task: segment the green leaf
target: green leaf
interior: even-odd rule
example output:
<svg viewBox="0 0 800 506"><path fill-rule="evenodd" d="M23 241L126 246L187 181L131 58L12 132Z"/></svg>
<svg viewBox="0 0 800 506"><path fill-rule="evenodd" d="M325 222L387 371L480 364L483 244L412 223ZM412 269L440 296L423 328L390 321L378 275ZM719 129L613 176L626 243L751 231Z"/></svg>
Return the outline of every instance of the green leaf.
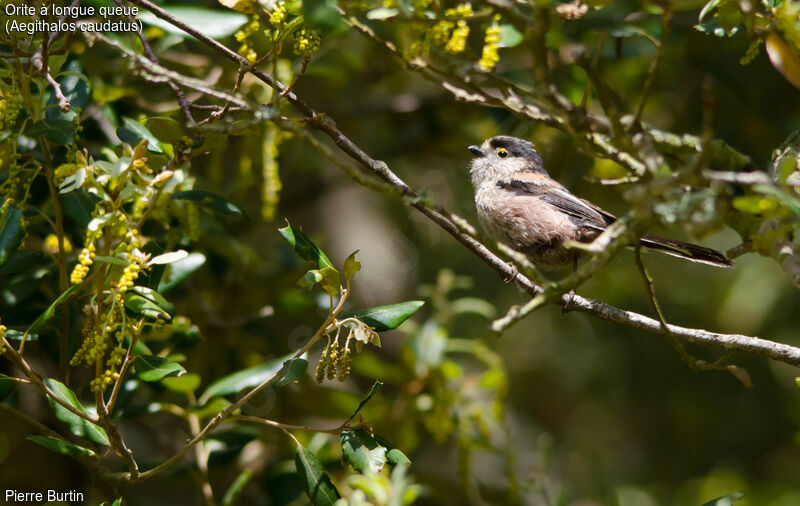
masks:
<svg viewBox="0 0 800 506"><path fill-rule="evenodd" d="M341 278L337 270L332 267L327 267L320 270L321 278L321 286L327 293L334 297L339 295L341 286Z"/></svg>
<svg viewBox="0 0 800 506"><path fill-rule="evenodd" d="M743 497L745 495L741 492L734 492L723 496L719 497L705 503L701 506L732 506L733 502Z"/></svg>
<svg viewBox="0 0 800 506"><path fill-rule="evenodd" d="M123 141L133 146L141 139L147 140L148 145L148 150L158 153L164 152L158 139L143 125L137 121L129 117L123 117L123 125L117 128L116 132L118 137Z"/></svg>
<svg viewBox="0 0 800 506"><path fill-rule="evenodd" d="M216 396L222 396L239 392L244 389L256 386L275 374L283 368L284 362L293 358L293 353L282 358L274 359L264 364L254 367L238 371L215 381L208 387L201 397L201 402Z"/></svg>
<svg viewBox="0 0 800 506"><path fill-rule="evenodd" d="M149 265L163 265L173 263L185 259L190 255L184 250L179 250L177 251L164 253L156 256L146 263Z"/></svg>
<svg viewBox="0 0 800 506"><path fill-rule="evenodd" d="M343 429L340 437L343 455L356 471L363 473L377 473L381 471L387 460L386 458L387 448L381 445L371 436L365 431L361 429Z"/></svg>
<svg viewBox="0 0 800 506"><path fill-rule="evenodd" d="M32 435L25 438L55 452L71 457L77 460L95 455L95 453L91 450L77 445L62 439L48 436Z"/></svg>
<svg viewBox="0 0 800 506"><path fill-rule="evenodd" d="M523 35L510 24L500 24L500 30L498 48L510 48L519 45L523 40Z"/></svg>
<svg viewBox="0 0 800 506"><path fill-rule="evenodd" d="M702 23L705 17L715 8L719 5L728 0L711 0L706 3L700 12L698 18L698 22Z"/></svg>
<svg viewBox="0 0 800 506"><path fill-rule="evenodd" d="M340 496L338 491L331 481L329 476L324 472L321 464L313 452L298 444L295 460L296 467L301 484L305 492L314 506L332 506Z"/></svg>
<svg viewBox="0 0 800 506"><path fill-rule="evenodd" d="M66 145L70 145L74 144L74 124L71 120L57 119L55 120L41 120L33 125L28 134L32 137L44 136L49 140L58 144Z"/></svg>
<svg viewBox="0 0 800 506"><path fill-rule="evenodd" d="M388 463L392 465L405 464L410 465L411 461L403 452L395 448L388 450L386 455L386 459Z"/></svg>
<svg viewBox="0 0 800 506"><path fill-rule="evenodd" d="M183 135L183 131L179 123L171 118L163 117L153 117L147 119L146 124L147 129L152 133L155 138L164 143L171 144L173 145L181 141Z"/></svg>
<svg viewBox="0 0 800 506"><path fill-rule="evenodd" d="M171 198L179 200L186 200L205 205L213 210L224 214L242 216L249 220L249 218L245 211L238 206L218 195L202 190L191 190L174 193Z"/></svg>
<svg viewBox="0 0 800 506"><path fill-rule="evenodd" d="M170 290L189 277L195 271L201 267L206 262L206 257L201 253L193 252L183 259L172 263L169 265L165 276L163 277L158 286L158 291L164 293Z"/></svg>
<svg viewBox="0 0 800 506"><path fill-rule="evenodd" d="M79 60L75 59L70 61L67 65L66 69L60 72L55 76L59 83L63 93L70 104L71 108L70 112L64 113L57 107L49 107L46 111L46 118L49 120L55 120L60 119L71 120L77 113L74 109L85 109L91 99L91 91L89 79L82 73L83 69ZM53 92L48 102L50 106L59 104Z"/></svg>
<svg viewBox="0 0 800 506"><path fill-rule="evenodd" d="M0 268L0 275L5 275L21 273L29 270L36 266L40 265L45 261L45 257L41 252L28 250L24 251L20 251L12 255L10 259Z"/></svg>
<svg viewBox="0 0 800 506"><path fill-rule="evenodd" d="M108 445L109 441L106 433L104 429L80 417L56 402L48 396L48 401L55 414L56 418L64 423L69 427L71 432L77 436L104 445ZM44 382L55 394L60 399L83 413L89 414L85 407L81 404L74 392L62 383L54 379L46 379Z"/></svg>
<svg viewBox="0 0 800 506"><path fill-rule="evenodd" d="M384 383L381 381L375 381L372 386L369 392L360 402L356 409L348 419L349 420L353 419L360 411L377 393L382 387Z"/></svg>
<svg viewBox="0 0 800 506"><path fill-rule="evenodd" d="M249 483L253 475L253 471L249 470L244 470L238 475L225 493L221 502L222 506L233 506L246 485Z"/></svg>
<svg viewBox="0 0 800 506"><path fill-rule="evenodd" d="M317 269L313 269L306 272L303 277L298 280L298 285L306 288L310 292L314 286L322 280L322 276L321 271Z"/></svg>
<svg viewBox="0 0 800 506"><path fill-rule="evenodd" d="M94 257L94 261L107 263L115 265L125 266L130 265L128 261L118 257L113 257L107 256L99 255Z"/></svg>
<svg viewBox="0 0 800 506"><path fill-rule="evenodd" d="M294 230L287 220L287 226L278 230L280 234L286 241L302 259L315 262L318 269L323 269L327 267L333 267L332 263L325 253L312 241L304 234L298 230Z"/></svg>
<svg viewBox="0 0 800 506"><path fill-rule="evenodd" d="M82 227L86 227L91 220L91 214L94 209L94 204L86 192L82 189L77 189L70 192L59 194L59 200L65 213Z"/></svg>
<svg viewBox="0 0 800 506"><path fill-rule="evenodd" d="M125 307L135 314L139 314L151 318L161 318L167 320L171 320L171 315L174 311L174 305L167 301L160 293L147 287L141 286L134 286L127 291L124 296L125 303Z"/></svg>
<svg viewBox="0 0 800 506"><path fill-rule="evenodd" d="M135 359L134 364L134 368L135 374L140 380L148 382L154 382L170 376L180 376L186 373L186 370L179 364L158 356L151 355L149 356L140 356Z"/></svg>
<svg viewBox="0 0 800 506"><path fill-rule="evenodd" d="M248 20L247 16L231 11L215 10L193 7L163 6L161 7L171 15L205 35L214 39L220 39L233 34ZM171 23L163 20L150 12L141 12L138 17L143 22L160 28L168 33L190 38L193 37Z"/></svg>
<svg viewBox="0 0 800 506"><path fill-rule="evenodd" d="M222 397L216 397L199 407L192 408L190 411L202 419L208 417L215 416L227 407L231 405L231 402Z"/></svg>
<svg viewBox="0 0 800 506"><path fill-rule="evenodd" d="M377 332L395 329L424 305L424 301L408 301L405 302L365 309L342 315L340 319L352 317L356 318L370 326Z"/></svg>
<svg viewBox="0 0 800 506"><path fill-rule="evenodd" d="M21 245L25 232L22 227L22 211L15 206L11 206L7 214L6 219L0 231L0 266L6 263Z"/></svg>
<svg viewBox="0 0 800 506"><path fill-rule="evenodd" d="M278 386L284 386L299 379L299 377L306 373L308 365L307 359L299 358L293 358L284 363L276 381Z"/></svg>
<svg viewBox="0 0 800 506"><path fill-rule="evenodd" d="M195 391L201 385L201 378L198 374L189 373L179 376L165 377L161 382L165 387L172 391L186 393Z"/></svg>
<svg viewBox="0 0 800 506"><path fill-rule="evenodd" d="M355 255L359 251L357 250L346 259L344 266L344 274L347 281L349 281L355 276L356 272L361 271L361 263L355 259Z"/></svg>
<svg viewBox="0 0 800 506"><path fill-rule="evenodd" d="M13 341L22 341L24 337L24 339L29 342L38 341L38 334L24 332L12 329L8 329L6 332L6 339Z"/></svg>
<svg viewBox="0 0 800 506"><path fill-rule="evenodd" d="M398 15L399 14L399 10L395 8L380 7L369 10L366 15L367 19L374 20L382 20L389 19Z"/></svg>
<svg viewBox="0 0 800 506"><path fill-rule="evenodd" d="M65 291L41 314L36 319L27 330L27 334L37 334L44 326L48 322L53 318L56 307L66 300L81 287L78 285L73 285Z"/></svg>
<svg viewBox="0 0 800 506"><path fill-rule="evenodd" d="M302 6L303 17L305 24L312 28L320 30L324 33L339 30L343 24L335 5L335 0L304 0Z"/></svg>

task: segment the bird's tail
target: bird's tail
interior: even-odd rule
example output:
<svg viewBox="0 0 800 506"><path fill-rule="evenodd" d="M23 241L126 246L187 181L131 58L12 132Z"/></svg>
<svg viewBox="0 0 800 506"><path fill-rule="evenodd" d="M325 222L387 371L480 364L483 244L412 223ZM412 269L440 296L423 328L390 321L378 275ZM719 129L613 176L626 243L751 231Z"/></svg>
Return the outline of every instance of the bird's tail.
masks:
<svg viewBox="0 0 800 506"><path fill-rule="evenodd" d="M641 245L649 249L695 262L702 263L718 267L728 268L732 266L731 262L722 252L701 246L671 239L650 235L644 235L641 239Z"/></svg>

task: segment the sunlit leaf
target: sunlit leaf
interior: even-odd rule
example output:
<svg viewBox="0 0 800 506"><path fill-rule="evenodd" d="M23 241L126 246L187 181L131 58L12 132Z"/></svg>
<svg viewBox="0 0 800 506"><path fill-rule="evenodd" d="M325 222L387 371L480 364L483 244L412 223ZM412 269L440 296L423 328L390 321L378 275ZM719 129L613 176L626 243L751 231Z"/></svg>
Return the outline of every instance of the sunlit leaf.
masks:
<svg viewBox="0 0 800 506"><path fill-rule="evenodd" d="M206 262L206 257L202 253L194 252L183 259L170 263L167 269L166 274L162 279L158 286L158 291L164 293L170 290L189 277L195 271L201 267Z"/></svg>
<svg viewBox="0 0 800 506"><path fill-rule="evenodd" d="M147 265L160 265L169 264L185 259L190 255L184 250L179 250L177 251L164 253L154 257L148 261Z"/></svg>
<svg viewBox="0 0 800 506"><path fill-rule="evenodd" d="M703 504L702 506L732 506L733 502L743 497L745 495L741 492L735 492L711 500Z"/></svg>
<svg viewBox="0 0 800 506"><path fill-rule="evenodd" d="M116 131L118 137L123 141L133 146L137 144L140 139L145 139L149 150L158 153L164 153L160 141L143 125L134 119L127 117L123 117L123 124Z"/></svg>
<svg viewBox="0 0 800 506"><path fill-rule="evenodd" d="M262 365L238 371L215 381L206 389L201 398L206 399L217 396L222 396L239 392L247 388L253 387L258 385L275 374L283 368L283 363L292 358L293 358L293 353L284 357L271 360Z"/></svg>
<svg viewBox="0 0 800 506"><path fill-rule="evenodd" d="M26 439L55 452L65 455L78 460L95 455L95 453L91 450L77 445L62 439L48 436L34 435L26 436Z"/></svg>
<svg viewBox="0 0 800 506"><path fill-rule="evenodd" d="M371 436L366 431L359 429L343 429L340 436L343 455L356 471L363 473L371 472L376 473L380 472L386 462L386 458L387 448L381 445Z"/></svg>
<svg viewBox="0 0 800 506"><path fill-rule="evenodd" d="M312 241L302 232L294 229L287 221L287 226L278 230L280 234L299 256L305 260L316 262L317 269L323 269L327 267L333 267L332 263L326 254Z"/></svg>
<svg viewBox="0 0 800 506"><path fill-rule="evenodd" d="M106 433L103 428L88 421L67 409L48 396L48 401L55 414L56 418L65 423L73 434L99 444L108 445L109 441ZM55 394L58 398L82 412L88 414L88 410L81 404L74 392L62 383L54 379L47 379L43 381Z"/></svg>
<svg viewBox="0 0 800 506"><path fill-rule="evenodd" d="M239 29L249 19L245 15L229 11L214 10L196 7L170 6L162 6L168 13L196 30L213 39L219 39L231 35ZM187 37L191 36L171 23L161 19L150 12L146 11L140 13L138 17L142 22L158 27L171 34Z"/></svg>
<svg viewBox="0 0 800 506"><path fill-rule="evenodd" d="M151 382L158 381L164 378L172 376L179 376L186 373L186 370L179 364L162 357L150 355L151 356L140 356L135 358L134 367L135 374L141 381Z"/></svg>
<svg viewBox="0 0 800 506"><path fill-rule="evenodd" d="M408 301L406 302L364 309L354 312L341 315L342 319L350 317L356 318L370 326L377 332L395 329L424 305L424 301Z"/></svg>
<svg viewBox="0 0 800 506"><path fill-rule="evenodd" d="M157 140L169 144L175 144L181 141L183 134L182 128L178 122L170 118L164 117L152 117L147 119L146 123L146 127Z"/></svg>
<svg viewBox="0 0 800 506"><path fill-rule="evenodd" d="M358 253L358 249L346 259L344 266L344 271L345 279L349 281L355 276L356 272L361 271L361 264L355 257L356 253Z"/></svg>

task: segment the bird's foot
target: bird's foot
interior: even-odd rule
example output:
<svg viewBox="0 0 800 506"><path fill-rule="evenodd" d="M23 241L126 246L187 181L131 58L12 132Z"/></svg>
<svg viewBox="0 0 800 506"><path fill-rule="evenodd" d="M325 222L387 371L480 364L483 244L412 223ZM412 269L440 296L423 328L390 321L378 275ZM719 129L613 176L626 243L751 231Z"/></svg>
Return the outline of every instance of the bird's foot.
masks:
<svg viewBox="0 0 800 506"><path fill-rule="evenodd" d="M512 274L508 275L502 277L504 283L510 283L514 281L519 273L519 271L516 265L512 262L508 262L508 266L512 269Z"/></svg>
<svg viewBox="0 0 800 506"><path fill-rule="evenodd" d="M575 289L571 289L573 290L570 290L569 295L567 301L563 304L562 309L562 313L567 314L565 313L569 312L569 307L572 303L575 295Z"/></svg>

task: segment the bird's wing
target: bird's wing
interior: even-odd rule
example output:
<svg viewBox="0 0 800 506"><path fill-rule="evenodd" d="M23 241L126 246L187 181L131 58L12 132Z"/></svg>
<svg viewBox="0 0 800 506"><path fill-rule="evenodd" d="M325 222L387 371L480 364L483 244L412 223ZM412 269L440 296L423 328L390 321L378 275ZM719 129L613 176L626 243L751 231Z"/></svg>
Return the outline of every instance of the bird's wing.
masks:
<svg viewBox="0 0 800 506"><path fill-rule="evenodd" d="M500 188L522 195L541 198L545 202L570 216L577 225L602 230L615 221L616 217L600 208L572 194L562 186L551 183L543 184L531 181L523 181L516 178L509 181L501 181L497 183Z"/></svg>

